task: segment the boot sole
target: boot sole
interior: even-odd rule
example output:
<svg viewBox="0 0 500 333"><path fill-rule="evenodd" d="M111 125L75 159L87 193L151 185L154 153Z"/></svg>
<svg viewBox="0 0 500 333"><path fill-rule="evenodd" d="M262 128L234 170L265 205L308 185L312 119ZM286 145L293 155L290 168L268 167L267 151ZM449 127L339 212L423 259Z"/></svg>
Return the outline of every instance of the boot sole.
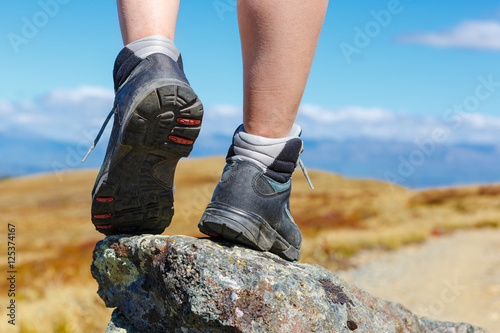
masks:
<svg viewBox="0 0 500 333"><path fill-rule="evenodd" d="M200 231L209 236L220 237L231 242L237 242L245 245L251 248L262 251L269 251L289 261L297 261L300 257L300 250L291 245L263 219L254 214L247 212L219 203L211 202L207 207L198 225Z"/></svg>
<svg viewBox="0 0 500 333"><path fill-rule="evenodd" d="M118 141L112 153L110 169L100 179L92 199L92 221L98 231L106 235L121 234L160 234L169 226L174 213L173 204L174 187L173 182L176 165L180 158L188 156L199 133L203 114L203 105L194 92L189 86L170 81L144 89L143 93L138 92L139 101L130 113L126 115Z"/></svg>

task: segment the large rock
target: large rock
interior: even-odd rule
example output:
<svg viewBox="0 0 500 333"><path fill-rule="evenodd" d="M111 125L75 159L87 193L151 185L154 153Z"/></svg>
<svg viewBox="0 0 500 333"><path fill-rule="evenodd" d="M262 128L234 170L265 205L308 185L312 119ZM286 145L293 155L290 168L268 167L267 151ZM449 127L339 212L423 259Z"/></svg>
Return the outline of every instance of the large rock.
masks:
<svg viewBox="0 0 500 333"><path fill-rule="evenodd" d="M255 251L231 244L183 236L160 236L145 235L130 237L111 236L101 241L95 246L92 273L99 285L98 293L108 307L116 307L107 332L135 333L144 332L367 332L432 332L461 333L486 332L480 328L467 324L442 323L426 319L420 319L400 304L377 298L347 283L329 271L319 266L287 262L272 254Z"/></svg>

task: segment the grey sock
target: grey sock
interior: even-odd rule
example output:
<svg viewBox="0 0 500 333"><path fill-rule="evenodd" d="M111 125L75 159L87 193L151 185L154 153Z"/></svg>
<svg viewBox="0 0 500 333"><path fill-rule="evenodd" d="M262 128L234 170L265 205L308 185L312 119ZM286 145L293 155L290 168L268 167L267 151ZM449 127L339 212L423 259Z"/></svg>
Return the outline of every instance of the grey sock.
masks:
<svg viewBox="0 0 500 333"><path fill-rule="evenodd" d="M297 125L294 125L288 137L275 139L276 138L268 138L250 134L245 132L243 126L240 126L233 137L233 143L228 154L228 158L235 160L250 160L260 166L274 179L279 181L290 177L295 167L300 153L302 149L302 142L299 137L302 129Z"/></svg>
<svg viewBox="0 0 500 333"><path fill-rule="evenodd" d="M179 57L180 53L174 43L169 39L163 36L152 35L138 40L126 45L126 49L127 48L134 52L135 55L140 58L143 59L150 55L154 53L161 53L166 55L175 61L177 61Z"/></svg>

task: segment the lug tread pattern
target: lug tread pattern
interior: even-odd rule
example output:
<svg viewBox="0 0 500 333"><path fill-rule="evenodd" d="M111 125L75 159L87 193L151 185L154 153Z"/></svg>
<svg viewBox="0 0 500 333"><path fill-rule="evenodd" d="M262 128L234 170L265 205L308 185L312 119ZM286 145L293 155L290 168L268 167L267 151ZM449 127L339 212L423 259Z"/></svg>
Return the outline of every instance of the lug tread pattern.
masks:
<svg viewBox="0 0 500 333"><path fill-rule="evenodd" d="M176 118L192 119L201 121L203 116L203 105L191 88L183 85L169 84L155 89L142 99L136 106L124 127L121 141L116 148L114 154L118 161L113 160L112 167L108 170L107 179L96 189L92 202L92 221L97 230L107 235L122 234L162 233L169 225L174 214L173 203L173 185L173 180L176 164L181 157L188 157L194 144L183 144L172 141L169 137L174 136L194 142L202 126L195 126L179 123ZM168 162L168 172L163 171L158 175L153 172L156 166L162 165ZM107 202L95 200L104 197L113 199ZM125 154L121 153L126 146L130 151Z"/></svg>

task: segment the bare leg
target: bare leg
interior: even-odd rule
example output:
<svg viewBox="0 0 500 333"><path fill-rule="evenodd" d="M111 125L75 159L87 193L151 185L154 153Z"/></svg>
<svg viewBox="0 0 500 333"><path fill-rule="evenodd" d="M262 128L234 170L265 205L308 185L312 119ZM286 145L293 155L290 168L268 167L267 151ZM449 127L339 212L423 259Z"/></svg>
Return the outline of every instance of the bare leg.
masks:
<svg viewBox="0 0 500 333"><path fill-rule="evenodd" d="M154 35L158 35L166 37L174 42L176 23L180 0L117 0L119 18L123 41L125 45L142 38Z"/></svg>
<svg viewBox="0 0 500 333"><path fill-rule="evenodd" d="M280 138L288 136L294 122L307 80L329 0L238 0L238 17L243 56L244 84L244 99L243 106L245 131L251 134L273 138Z"/></svg>
<svg viewBox="0 0 500 333"><path fill-rule="evenodd" d="M126 45L118 54L113 67L113 77L116 96L114 106L101 130L101 134L111 116L115 116L105 158L97 177L92 193L91 219L96 229L106 235L121 234L160 234L169 226L173 216L174 182L175 169L179 159L188 156L199 133L203 112L202 104L188 82L181 67L180 52L173 43L179 0L118 0L117 2L123 41Z"/></svg>

